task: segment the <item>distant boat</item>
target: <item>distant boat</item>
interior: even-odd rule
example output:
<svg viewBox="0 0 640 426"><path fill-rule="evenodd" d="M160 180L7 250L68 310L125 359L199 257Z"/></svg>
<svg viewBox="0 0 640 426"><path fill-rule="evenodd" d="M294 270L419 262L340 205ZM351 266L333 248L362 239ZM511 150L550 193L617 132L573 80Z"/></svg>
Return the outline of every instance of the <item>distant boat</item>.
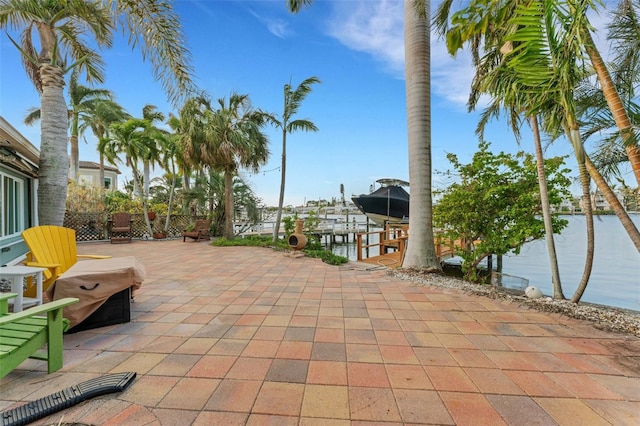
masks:
<svg viewBox="0 0 640 426"><path fill-rule="evenodd" d="M352 197L352 200L359 210L375 223L382 226L386 223L404 223L408 222L409 214L409 202L410 196L408 192L403 189L404 186L409 186L409 182L398 179L392 179L386 178L375 181L381 185L381 187L366 194Z"/></svg>

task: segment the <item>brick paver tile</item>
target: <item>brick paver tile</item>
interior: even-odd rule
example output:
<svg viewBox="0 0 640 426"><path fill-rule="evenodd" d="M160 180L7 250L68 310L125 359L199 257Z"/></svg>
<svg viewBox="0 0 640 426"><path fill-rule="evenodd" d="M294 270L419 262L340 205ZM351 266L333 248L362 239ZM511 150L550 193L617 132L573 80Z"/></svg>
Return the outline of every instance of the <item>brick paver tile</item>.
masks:
<svg viewBox="0 0 640 426"><path fill-rule="evenodd" d="M220 379L192 378L183 378L177 383L159 403L157 407L166 408L173 408L184 409L201 410L214 392L220 382Z"/></svg>
<svg viewBox="0 0 640 426"><path fill-rule="evenodd" d="M341 343L332 343L314 342L312 352L311 359L315 360L336 361L346 361L346 345Z"/></svg>
<svg viewBox="0 0 640 426"><path fill-rule="evenodd" d="M345 343L345 335L344 330L340 329L330 328L318 328L317 327L314 342L333 343Z"/></svg>
<svg viewBox="0 0 640 426"><path fill-rule="evenodd" d="M301 412L301 416L308 417L314 417L338 419L349 419L350 414L349 409L349 395L347 386L310 385L306 385Z"/></svg>
<svg viewBox="0 0 640 426"><path fill-rule="evenodd" d="M198 414L196 419L192 424L192 426L207 426L214 425L237 426L242 426L246 424L248 414L244 413L239 413L215 411L203 411Z"/></svg>
<svg viewBox="0 0 640 426"><path fill-rule="evenodd" d="M305 383L308 372L309 360L281 359L274 359L266 376L266 380L271 381L278 382L301 383Z"/></svg>
<svg viewBox="0 0 640 426"><path fill-rule="evenodd" d="M435 333L436 336L441 343L443 347L448 348L455 348L476 349L475 345L464 335L458 334L445 334Z"/></svg>
<svg viewBox="0 0 640 426"><path fill-rule="evenodd" d="M380 345L379 347L384 363L401 364L420 364L420 363L414 352L413 348L409 346L386 346Z"/></svg>
<svg viewBox="0 0 640 426"><path fill-rule="evenodd" d="M185 410L171 409L153 408L152 412L161 426L180 426L186 424L193 424L196 418L199 414L199 411Z"/></svg>
<svg viewBox="0 0 640 426"><path fill-rule="evenodd" d="M526 393L508 377L502 370L486 368L464 368L465 372L479 389L481 393L488 394L522 395Z"/></svg>
<svg viewBox="0 0 640 426"><path fill-rule="evenodd" d="M255 400L262 385L262 381L236 380L225 380L220 383L218 387L211 396L204 408L205 410L220 411L243 412L250 412Z"/></svg>
<svg viewBox="0 0 640 426"><path fill-rule="evenodd" d="M343 385L347 384L347 362L325 361L317 361L311 360L309 365L306 383L311 384Z"/></svg>
<svg viewBox="0 0 640 426"><path fill-rule="evenodd" d="M377 344L375 333L371 330L360 330L346 329L344 331L345 339L346 343L361 344Z"/></svg>
<svg viewBox="0 0 640 426"><path fill-rule="evenodd" d="M458 366L457 361L451 355L447 349L438 347L429 348L415 347L414 352L419 361L421 365L431 365L454 366Z"/></svg>
<svg viewBox="0 0 640 426"><path fill-rule="evenodd" d="M121 399L137 404L152 407L158 404L175 385L181 379L177 377L156 376L144 375L137 378L127 390L121 394Z"/></svg>
<svg viewBox="0 0 640 426"><path fill-rule="evenodd" d="M385 366L388 378L392 388L397 389L420 389L427 390L434 389L422 366L416 365L402 365L386 364Z"/></svg>
<svg viewBox="0 0 640 426"><path fill-rule="evenodd" d="M463 426L468 425L472 426L479 425L506 425L500 414L482 394L454 392L440 392L440 396L457 426Z"/></svg>
<svg viewBox="0 0 640 426"><path fill-rule="evenodd" d="M310 360L313 347L313 342L285 341L284 341L280 345L276 354L276 358L301 359Z"/></svg>
<svg viewBox="0 0 640 426"><path fill-rule="evenodd" d="M145 374L147 373L164 359L168 354L144 353L134 353L133 355L117 366L110 371L112 373L135 371L139 374Z"/></svg>
<svg viewBox="0 0 640 426"><path fill-rule="evenodd" d="M528 371L506 370L503 372L515 383L530 396L559 397L568 397L572 396L570 392L556 383L544 373L535 371Z"/></svg>
<svg viewBox="0 0 640 426"><path fill-rule="evenodd" d="M388 345L405 346L409 346L409 342L405 336L404 332L400 331L384 330L375 330L376 338L379 345Z"/></svg>
<svg viewBox="0 0 640 426"><path fill-rule="evenodd" d="M589 377L604 386L622 396L626 399L632 401L640 401L640 380L636 377L629 377L606 375L599 375L591 374Z"/></svg>
<svg viewBox="0 0 640 426"><path fill-rule="evenodd" d="M216 342L207 355L224 355L237 356L241 354L244 350L250 340L232 339L222 338Z"/></svg>
<svg viewBox="0 0 640 426"><path fill-rule="evenodd" d="M554 420L560 424L567 425L588 425L590 426L609 425L611 424L583 402L574 398L552 398L536 397L534 399L538 405L542 407Z"/></svg>
<svg viewBox="0 0 640 426"><path fill-rule="evenodd" d="M429 424L448 425L455 424L443 402L436 391L420 389L394 389L394 393L401 417L403 422L410 423Z"/></svg>
<svg viewBox="0 0 640 426"><path fill-rule="evenodd" d="M346 344L347 352L347 358L348 362L371 362L382 363L383 361L381 353L377 345L365 344Z"/></svg>
<svg viewBox="0 0 640 426"><path fill-rule="evenodd" d="M246 422L246 426L298 426L298 418L289 416L270 415L260 414L251 414Z"/></svg>
<svg viewBox="0 0 640 426"><path fill-rule="evenodd" d="M611 390L592 379L589 375L572 373L557 373L546 373L548 377L561 386L569 391L574 395L579 398L604 399L624 399L621 395Z"/></svg>
<svg viewBox="0 0 640 426"><path fill-rule="evenodd" d="M425 370L435 390L440 391L467 392L478 392L477 388L471 380L466 374L463 369L459 367L437 366L424 366Z"/></svg>
<svg viewBox="0 0 640 426"><path fill-rule="evenodd" d="M286 327L270 326L263 326L258 329L253 337L254 340L260 340L281 341L284 337L286 331Z"/></svg>
<svg viewBox="0 0 640 426"><path fill-rule="evenodd" d="M177 376L184 376L200 359L202 355L176 354L169 354L148 373L152 375Z"/></svg>
<svg viewBox="0 0 640 426"><path fill-rule="evenodd" d="M514 395L486 395L486 397L499 414L501 415L508 425L513 426L546 425L553 425L557 423L530 397Z"/></svg>
<svg viewBox="0 0 640 426"><path fill-rule="evenodd" d="M226 379L257 380L264 380L271 365L273 360L268 358L239 357L226 375Z"/></svg>
<svg viewBox="0 0 640 426"><path fill-rule="evenodd" d="M350 417L353 420L364 420L372 422L397 422L402 420L396 404L395 398L391 389L358 387L349 387L349 395Z"/></svg>
<svg viewBox="0 0 640 426"><path fill-rule="evenodd" d="M187 374L188 377L224 378L229 370L236 361L237 357L233 356L205 355L191 368Z"/></svg>
<svg viewBox="0 0 640 426"><path fill-rule="evenodd" d="M348 380L349 386L374 387L386 388L390 387L390 385L385 368L383 364L367 363L348 363L347 368Z"/></svg>
<svg viewBox="0 0 640 426"><path fill-rule="evenodd" d="M582 401L613 425L625 425L634 426L640 424L640 402L600 400L584 400Z"/></svg>
<svg viewBox="0 0 640 426"><path fill-rule="evenodd" d="M461 367L465 367L495 368L497 367L481 350L466 349L452 348L448 351Z"/></svg>
<svg viewBox="0 0 640 426"><path fill-rule="evenodd" d="M304 392L305 385L301 384L293 383L264 382L256 399L252 412L256 413L291 416L299 416Z"/></svg>
<svg viewBox="0 0 640 426"><path fill-rule="evenodd" d="M194 337L188 339L179 347L175 350L175 353L193 354L204 355L211 349L218 339L214 338L192 338Z"/></svg>
<svg viewBox="0 0 640 426"><path fill-rule="evenodd" d="M244 357L274 357L277 352L280 345L280 341L270 340L260 340L252 339L246 346L243 351L241 355Z"/></svg>

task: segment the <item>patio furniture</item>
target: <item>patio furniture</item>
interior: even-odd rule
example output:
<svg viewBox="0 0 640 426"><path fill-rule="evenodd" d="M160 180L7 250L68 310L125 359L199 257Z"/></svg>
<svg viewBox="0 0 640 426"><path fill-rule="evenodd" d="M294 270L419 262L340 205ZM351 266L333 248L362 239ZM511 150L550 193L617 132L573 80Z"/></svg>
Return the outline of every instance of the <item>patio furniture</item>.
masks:
<svg viewBox="0 0 640 426"><path fill-rule="evenodd" d="M187 237L197 241L198 242L201 240L210 240L209 235L208 235L211 223L211 220L200 219L195 221L193 230L188 231L184 230L182 234L183 238L183 242L185 242Z"/></svg>
<svg viewBox="0 0 640 426"><path fill-rule="evenodd" d="M63 367L63 307L79 302L77 298L67 298L37 306L18 313L8 313L8 300L17 297L17 293L2 293L0 297L0 378L4 377L28 358L46 360L48 365L48 373L52 373ZM39 350L46 345L46 352Z"/></svg>
<svg viewBox="0 0 640 426"><path fill-rule="evenodd" d="M76 232L72 229L56 226L38 226L30 228L22 232L22 236L29 250L25 264L27 266L46 268L42 285L42 291L46 291L56 280L59 276L76 264L79 258L102 259L108 259L112 256L92 255L77 255ZM27 297L37 297L36 290L36 286L31 285L22 293Z"/></svg>
<svg viewBox="0 0 640 426"><path fill-rule="evenodd" d="M33 305L42 305L42 293L43 272L47 269L20 265L14 266L4 266L0 268L0 276L7 279L11 282L11 292L19 295L9 303L13 305L13 313L22 311L26 307ZM36 285L36 298L24 297L23 293L25 280L35 276Z"/></svg>
<svg viewBox="0 0 640 426"><path fill-rule="evenodd" d="M130 243L132 239L132 225L133 219L131 218L131 214L122 212L123 213L116 213L112 215L112 219L109 221L110 233L110 239L111 243Z"/></svg>
<svg viewBox="0 0 640 426"><path fill-rule="evenodd" d="M130 306L135 290L141 286L146 274L144 266L133 256L122 256L109 259L80 261L64 273L60 275L54 285L49 288L46 293L49 300L57 300L70 297L79 298L80 302L64 309L64 317L70 321L69 332L73 332L129 322L130 318Z"/></svg>

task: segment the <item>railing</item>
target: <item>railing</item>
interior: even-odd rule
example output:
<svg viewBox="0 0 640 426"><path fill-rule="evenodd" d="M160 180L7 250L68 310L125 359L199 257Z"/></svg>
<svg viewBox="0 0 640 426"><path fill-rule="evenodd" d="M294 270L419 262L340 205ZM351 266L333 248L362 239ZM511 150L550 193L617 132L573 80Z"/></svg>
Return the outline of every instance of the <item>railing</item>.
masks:
<svg viewBox="0 0 640 426"><path fill-rule="evenodd" d="M369 232L359 233L356 235L357 247L357 260L361 261L366 258L371 257L368 250L377 246L378 256L388 254L390 249L392 249L400 254L400 258L403 255L408 237L408 228L406 225L402 226L393 226L387 225L386 229ZM363 249L366 250L366 257L363 257ZM366 244L363 244L363 237L366 237Z"/></svg>

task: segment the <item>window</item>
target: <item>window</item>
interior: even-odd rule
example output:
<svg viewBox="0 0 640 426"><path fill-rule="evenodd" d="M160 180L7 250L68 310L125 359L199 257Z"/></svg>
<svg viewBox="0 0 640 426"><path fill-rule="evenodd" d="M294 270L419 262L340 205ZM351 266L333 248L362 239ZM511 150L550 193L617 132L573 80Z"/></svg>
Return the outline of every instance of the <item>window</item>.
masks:
<svg viewBox="0 0 640 426"><path fill-rule="evenodd" d="M1 213L0 220L0 237L9 236L21 232L24 228L23 222L24 222L23 210L24 202L24 180L16 178L0 173L0 209Z"/></svg>
<svg viewBox="0 0 640 426"><path fill-rule="evenodd" d="M105 177L104 180L104 188L108 190L111 189L112 179L111 177Z"/></svg>

